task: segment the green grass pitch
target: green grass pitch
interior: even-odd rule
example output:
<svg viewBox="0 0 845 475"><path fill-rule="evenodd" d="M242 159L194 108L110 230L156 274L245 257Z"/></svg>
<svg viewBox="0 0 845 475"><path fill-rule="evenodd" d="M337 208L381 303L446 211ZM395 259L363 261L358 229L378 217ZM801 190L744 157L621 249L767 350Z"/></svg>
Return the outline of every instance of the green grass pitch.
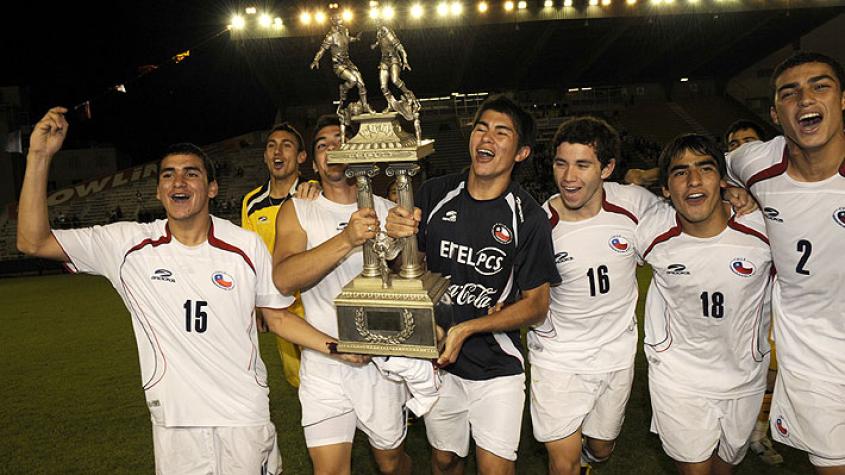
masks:
<svg viewBox="0 0 845 475"><path fill-rule="evenodd" d="M0 377L2 381L0 415L0 474L148 474L154 472L150 422L142 393L135 344L128 313L107 281L99 277L55 275L0 280ZM649 432L650 411L647 387L647 367L641 352L637 353L636 374L625 422L612 460L594 468L596 474L676 474L670 459L662 452L658 438ZM271 417L277 428L286 474L311 473L299 420L300 414L296 392L281 379L281 368L273 340L268 334L261 337L262 354L270 374ZM750 453L735 474L802 474L813 473L804 453L778 445L786 463L776 468L765 466ZM547 463L544 447L533 440L529 414L526 408L517 471L521 474L543 474ZM414 460L414 473L430 473L429 454L422 421L410 426L406 447ZM357 437L353 454L353 474L377 473L364 438ZM650 273L640 271L640 293L644 295ZM476 473L470 456L467 473Z"/></svg>

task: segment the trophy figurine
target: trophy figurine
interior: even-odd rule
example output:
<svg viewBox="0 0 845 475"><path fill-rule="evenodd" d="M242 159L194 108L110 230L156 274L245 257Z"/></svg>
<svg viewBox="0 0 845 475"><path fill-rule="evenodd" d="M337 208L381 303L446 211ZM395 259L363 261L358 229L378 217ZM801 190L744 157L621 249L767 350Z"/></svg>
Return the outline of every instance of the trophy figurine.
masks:
<svg viewBox="0 0 845 475"><path fill-rule="evenodd" d="M434 152L434 140L421 139L419 117L420 103L398 75L402 69L410 70L405 50L395 33L385 25L379 28L376 42L372 47L380 46L382 55L379 71L381 89L387 101L387 107L382 113L374 113L367 103L363 79L349 58L348 45L352 39L337 17L333 17L332 28L314 59L313 68L325 50L331 50L335 72L342 81L340 101L337 111L343 130L357 122L359 131L337 149L328 152L328 164L346 164L346 176L356 180L358 208L373 208L372 180L380 171L379 164L386 166L384 174L396 178L400 206L412 211L414 202L411 180L420 170L419 161ZM363 272L347 284L335 300L338 323L338 351L365 354L434 358L438 356L436 316L451 310L446 293L449 281L438 274L426 272L420 260L415 237L393 240L382 231L363 245ZM359 101L346 104L346 91L357 85L360 96ZM388 261L399 259L401 267L397 275L389 268ZM414 128L414 134L404 131L402 118ZM391 91L391 85L400 91L398 99Z"/></svg>

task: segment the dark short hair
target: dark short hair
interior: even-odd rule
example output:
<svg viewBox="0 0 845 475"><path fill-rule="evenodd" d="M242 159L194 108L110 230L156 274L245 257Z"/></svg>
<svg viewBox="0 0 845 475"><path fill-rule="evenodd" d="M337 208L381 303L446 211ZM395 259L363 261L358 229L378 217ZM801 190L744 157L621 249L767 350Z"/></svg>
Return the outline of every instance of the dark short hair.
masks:
<svg viewBox="0 0 845 475"><path fill-rule="evenodd" d="M661 186L668 187L669 168L672 160L681 155L686 151L691 151L695 154L709 156L713 158L716 162L720 177L724 178L727 174L725 156L716 141L707 136L696 134L687 134L676 137L664 147L658 159L659 177Z"/></svg>
<svg viewBox="0 0 845 475"><path fill-rule="evenodd" d="M776 66L771 77L771 87L774 93L776 93L776 81L785 71L798 66L809 63L821 63L829 65L833 71L841 91L845 83L845 72L841 64L831 57L820 53L801 51L797 51Z"/></svg>
<svg viewBox="0 0 845 475"><path fill-rule="evenodd" d="M727 129L724 136L725 143L728 144L730 140L730 135L731 135L741 130L752 129L761 140L765 140L766 135L762 127L757 123L753 121L745 119L741 119L732 123Z"/></svg>
<svg viewBox="0 0 845 475"><path fill-rule="evenodd" d="M173 155L193 155L201 159L207 175L207 182L210 183L216 181L216 172L214 164L205 152L199 147L192 143L185 142L171 145L167 148L157 164L157 181L161 171L161 165L164 159Z"/></svg>
<svg viewBox="0 0 845 475"><path fill-rule="evenodd" d="M518 149L527 146L533 150L536 137L536 125L535 120L532 115L512 99L502 94L498 94L489 97L481 104L473 120L472 126L475 127L480 120L483 113L488 110L492 110L506 115L510 117L515 126L518 140Z"/></svg>
<svg viewBox="0 0 845 475"><path fill-rule="evenodd" d="M279 124L278 124L271 128L264 140L265 144L269 139L272 134L276 132L281 131L287 132L291 134L296 138L297 142L297 152L301 152L305 150L305 144L301 134L299 132L293 125L288 122L284 122Z"/></svg>
<svg viewBox="0 0 845 475"><path fill-rule="evenodd" d="M554 135L552 142L553 146L552 156L560 145L565 142L575 144L580 144L592 147L603 169L612 160L616 160L618 165L621 165L621 140L617 131L604 120L593 116L583 116L568 119L561 123Z"/></svg>
<svg viewBox="0 0 845 475"><path fill-rule="evenodd" d="M336 114L327 114L319 116L313 130L310 149L312 160L316 158L315 149L317 137L321 129L330 126L340 126L340 120Z"/></svg>

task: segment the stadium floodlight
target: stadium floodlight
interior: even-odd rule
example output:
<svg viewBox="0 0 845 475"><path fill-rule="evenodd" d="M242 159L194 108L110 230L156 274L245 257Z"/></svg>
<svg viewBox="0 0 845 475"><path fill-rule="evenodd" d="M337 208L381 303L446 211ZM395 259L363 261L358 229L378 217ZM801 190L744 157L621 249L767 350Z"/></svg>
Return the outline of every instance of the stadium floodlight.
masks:
<svg viewBox="0 0 845 475"><path fill-rule="evenodd" d="M232 27L236 30L240 30L244 28L246 23L244 18L242 16L238 15L233 15L231 19L231 23Z"/></svg>
<svg viewBox="0 0 845 475"><path fill-rule="evenodd" d="M445 16L448 14L449 10L449 5L445 2L441 2L437 5L436 9L438 16Z"/></svg>
<svg viewBox="0 0 845 475"><path fill-rule="evenodd" d="M589 0L589 5L592 6L597 6L599 4L599 0Z"/></svg>
<svg viewBox="0 0 845 475"><path fill-rule="evenodd" d="M611 5L612 1L610 0L602 0L601 2L602 6L604 6L606 7Z"/></svg>
<svg viewBox="0 0 845 475"><path fill-rule="evenodd" d="M259 18L258 22L261 27L264 28L268 28L270 27L272 23L272 19L269 15L265 14L262 14Z"/></svg>
<svg viewBox="0 0 845 475"><path fill-rule="evenodd" d="M564 0L564 4L563 2L564 7L572 7L573 5L573 0Z"/></svg>
<svg viewBox="0 0 845 475"><path fill-rule="evenodd" d="M463 4L460 2L452 2L450 6L450 13L454 16L458 16L462 14L463 10Z"/></svg>
<svg viewBox="0 0 845 475"><path fill-rule="evenodd" d="M353 18L353 11L350 9L346 9L342 12L341 16L345 23L346 22L351 22Z"/></svg>
<svg viewBox="0 0 845 475"><path fill-rule="evenodd" d="M632 6L636 4L637 0L626 0L626 2L627 4Z"/></svg>
<svg viewBox="0 0 845 475"><path fill-rule="evenodd" d="M544 2L544 6L545 8L549 8L553 7L553 0L545 0Z"/></svg>
<svg viewBox="0 0 845 475"><path fill-rule="evenodd" d="M321 11L317 11L314 15L314 19L318 24L322 24L326 21L326 17L325 13Z"/></svg>
<svg viewBox="0 0 845 475"><path fill-rule="evenodd" d="M575 87L577 88L568 88L568 90L567 91L571 93L578 92L579 90L579 88Z"/></svg>
<svg viewBox="0 0 845 475"><path fill-rule="evenodd" d="M689 78L687 77L682 77L681 79L680 77L680 82L688 82L689 80Z"/></svg>
<svg viewBox="0 0 845 475"><path fill-rule="evenodd" d="M481 13L483 13L487 12L488 8L488 4L484 1L482 1L478 3L478 11Z"/></svg>
<svg viewBox="0 0 845 475"><path fill-rule="evenodd" d="M376 7L371 7L369 11L369 16L371 19L375 19L379 18L379 9Z"/></svg>
<svg viewBox="0 0 845 475"><path fill-rule="evenodd" d="M509 0L507 0L504 4L504 9L509 12L513 10L514 9L514 5L513 1Z"/></svg>
<svg viewBox="0 0 845 475"><path fill-rule="evenodd" d="M395 15L395 11L393 7L389 5L384 7L383 7L381 11L381 17L386 20L391 20Z"/></svg>
<svg viewBox="0 0 845 475"><path fill-rule="evenodd" d="M424 9L422 5L418 3L414 4L413 4L410 10L411 17L417 19L421 18L424 14Z"/></svg>
<svg viewBox="0 0 845 475"><path fill-rule="evenodd" d="M281 18L280 17L276 17L275 19L274 17L273 24L274 28L279 29L281 29L283 26L283 22Z"/></svg>
<svg viewBox="0 0 845 475"><path fill-rule="evenodd" d="M249 7L245 8L245 13L249 15L254 15L258 12L257 11L256 7Z"/></svg>
<svg viewBox="0 0 845 475"><path fill-rule="evenodd" d="M524 0L520 0L517 5L517 7L519 10L523 10L527 8L527 2Z"/></svg>
<svg viewBox="0 0 845 475"><path fill-rule="evenodd" d="M312 18L311 14L307 11L302 11L300 14L299 19L300 17L300 22L305 25L309 25L311 23L312 19Z"/></svg>

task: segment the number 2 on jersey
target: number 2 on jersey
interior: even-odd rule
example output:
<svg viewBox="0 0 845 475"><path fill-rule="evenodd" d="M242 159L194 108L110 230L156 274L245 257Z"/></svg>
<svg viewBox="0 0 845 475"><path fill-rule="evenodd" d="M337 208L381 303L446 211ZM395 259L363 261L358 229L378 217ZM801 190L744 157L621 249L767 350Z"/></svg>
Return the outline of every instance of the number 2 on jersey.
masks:
<svg viewBox="0 0 845 475"><path fill-rule="evenodd" d="M610 289L610 281L608 273L608 269L606 265L601 265L594 269L590 268L587 272L590 288L590 297L596 297L597 293L604 294L608 293Z"/></svg>
<svg viewBox="0 0 845 475"><path fill-rule="evenodd" d="M804 268L812 252L812 244L809 240L802 239L797 242L797 251L802 254L796 267L796 273L803 275L810 275L809 269Z"/></svg>
<svg viewBox="0 0 845 475"><path fill-rule="evenodd" d="M207 306L207 301L196 301L194 307L191 300L186 300L183 306L185 310L185 325L186 332L191 332L192 330L198 333L204 333L207 328L207 313L202 309Z"/></svg>

